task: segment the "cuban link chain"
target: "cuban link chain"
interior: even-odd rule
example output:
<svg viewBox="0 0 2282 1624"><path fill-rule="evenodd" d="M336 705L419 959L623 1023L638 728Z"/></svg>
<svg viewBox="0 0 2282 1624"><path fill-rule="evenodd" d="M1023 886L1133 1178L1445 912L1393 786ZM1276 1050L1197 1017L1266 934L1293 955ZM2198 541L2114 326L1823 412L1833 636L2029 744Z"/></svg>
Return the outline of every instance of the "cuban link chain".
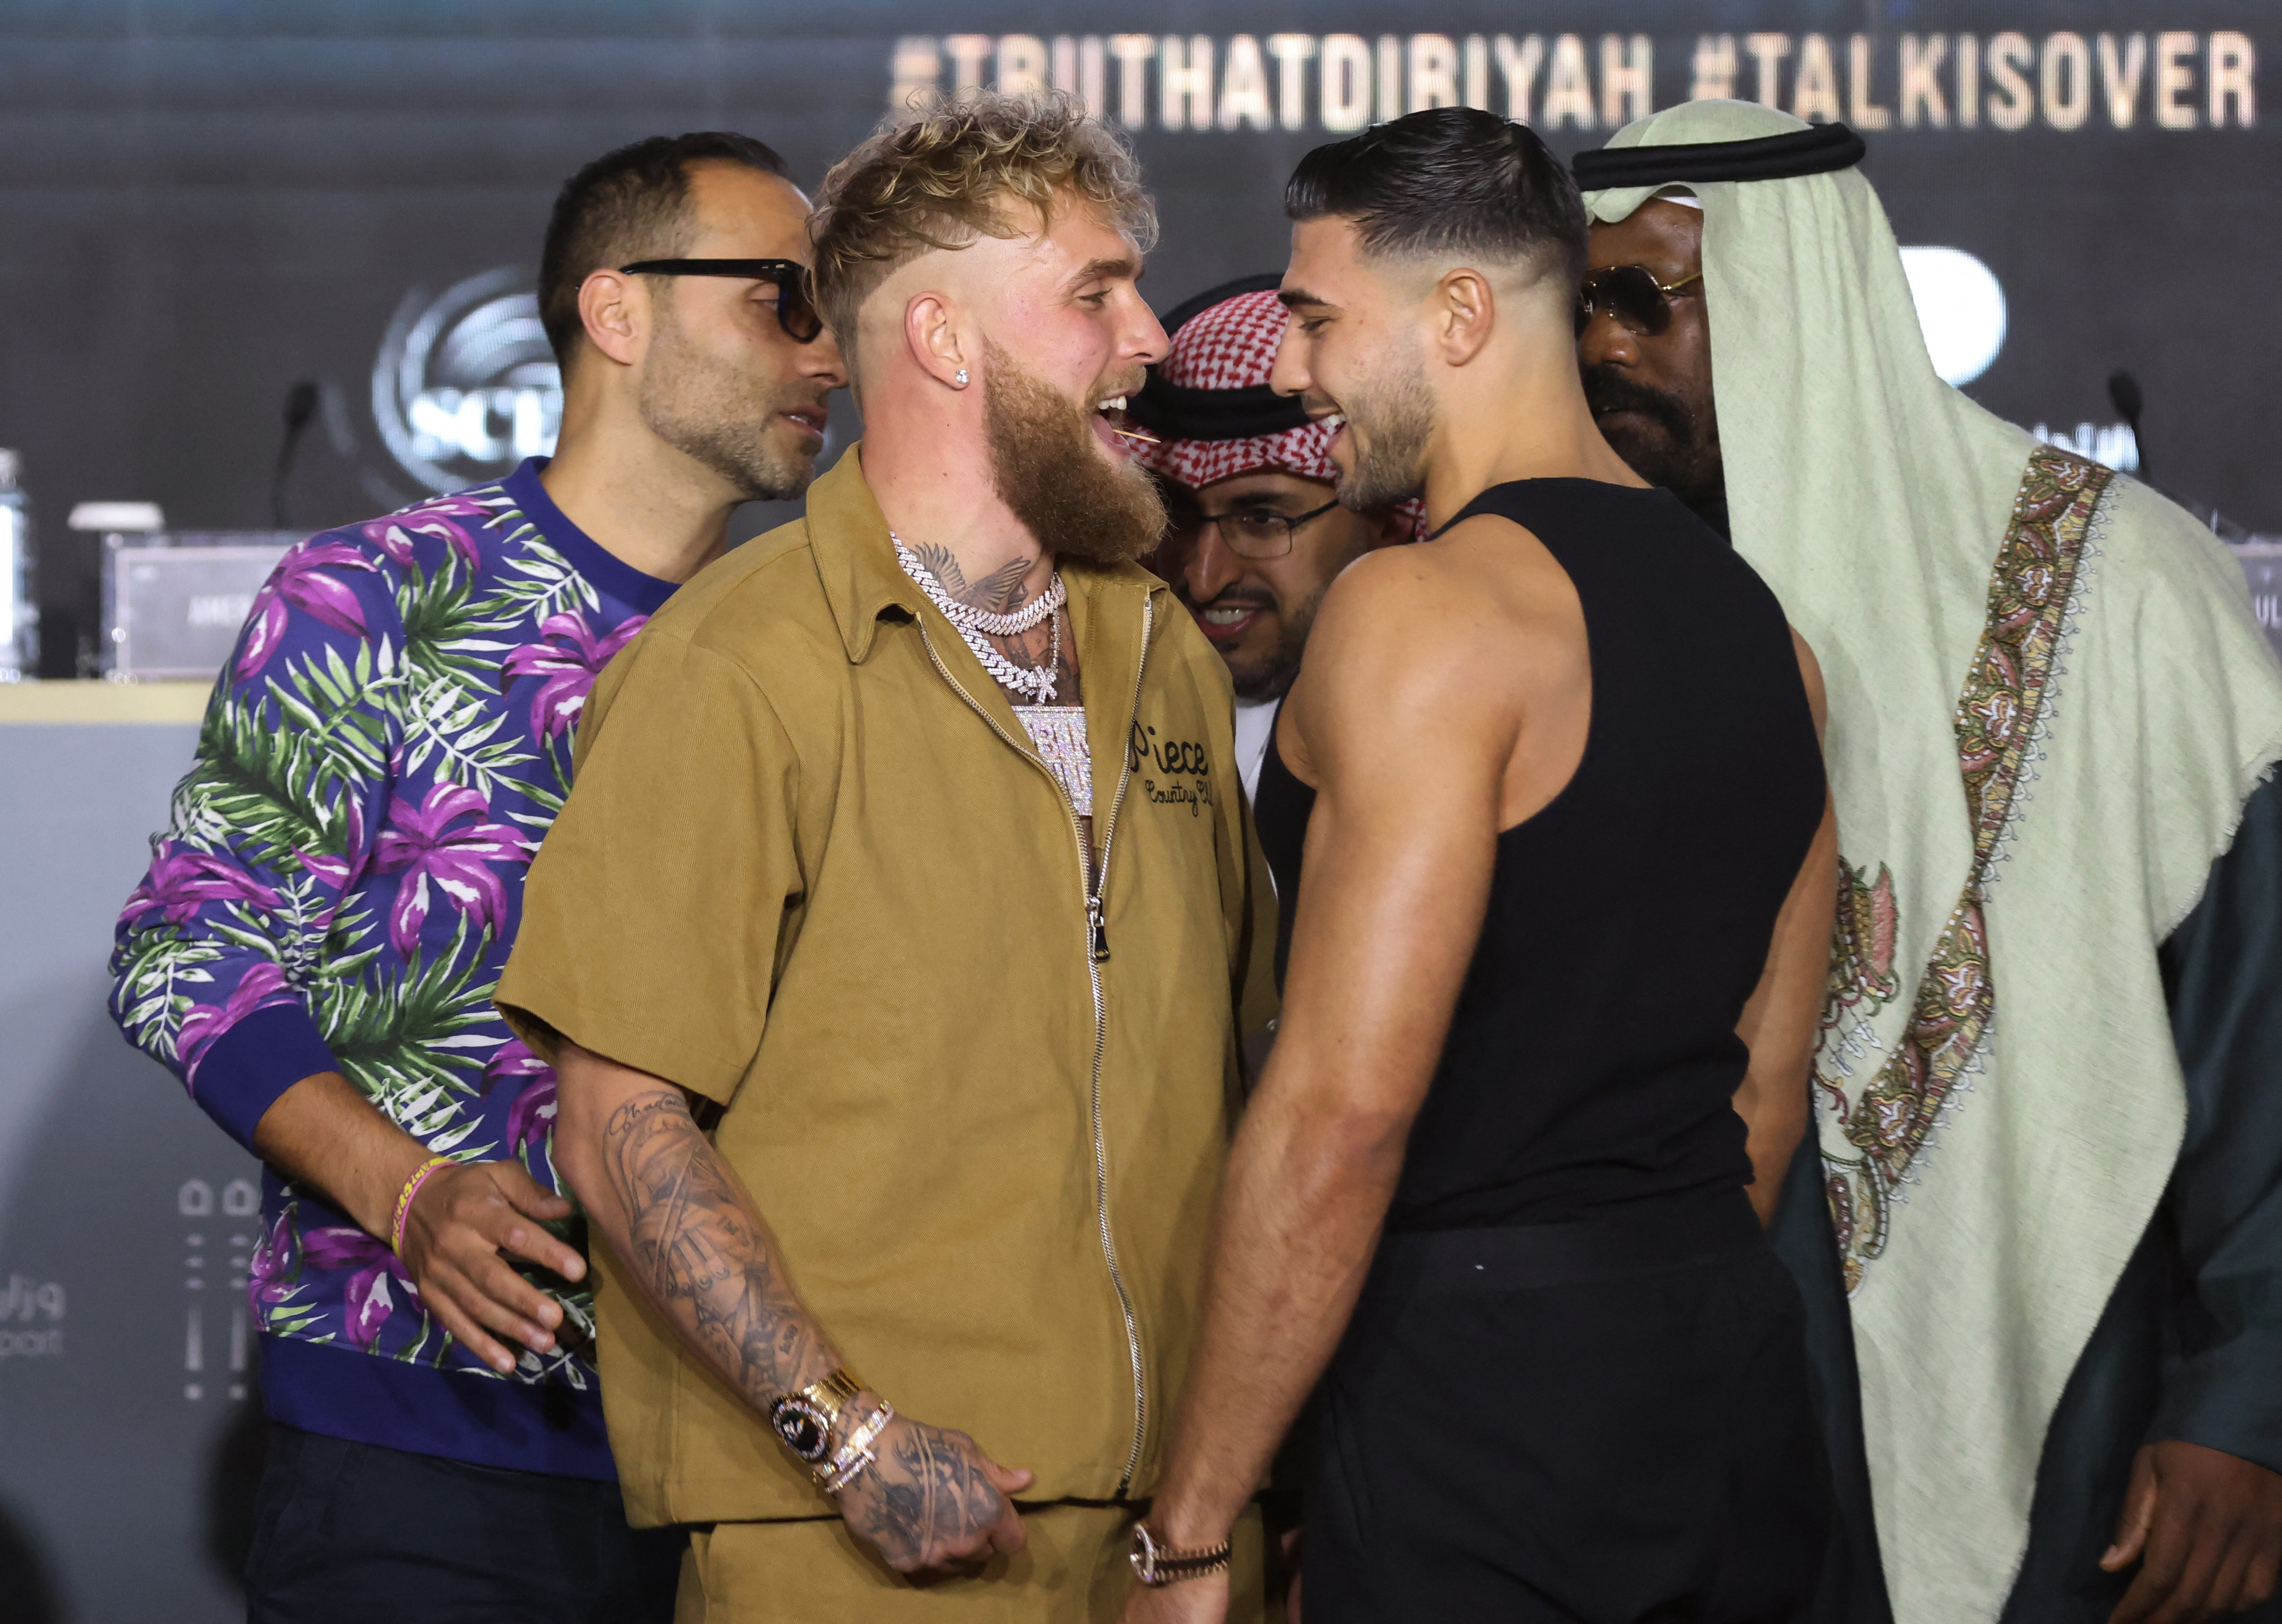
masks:
<svg viewBox="0 0 2282 1624"><path fill-rule="evenodd" d="M1013 613L1000 614L975 607L953 598L933 572L891 531L890 536L900 566L951 624L995 682L1039 705L1055 701L1061 628L1059 611L1067 597L1065 584L1057 569L1044 592ZM1049 659L1042 667L1017 666L988 641L985 634L1006 637L1028 632L1052 619Z"/></svg>

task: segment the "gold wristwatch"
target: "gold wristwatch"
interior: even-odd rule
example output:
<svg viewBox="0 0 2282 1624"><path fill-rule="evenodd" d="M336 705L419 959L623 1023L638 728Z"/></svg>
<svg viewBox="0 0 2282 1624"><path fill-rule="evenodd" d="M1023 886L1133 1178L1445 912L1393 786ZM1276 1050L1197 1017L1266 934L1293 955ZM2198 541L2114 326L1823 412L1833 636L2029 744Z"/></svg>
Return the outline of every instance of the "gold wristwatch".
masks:
<svg viewBox="0 0 2282 1624"><path fill-rule="evenodd" d="M811 1385L780 1396L768 1408L768 1421L780 1442L794 1455L813 1469L827 1463L832 1452L832 1432L842 1412L862 1391L862 1383L843 1367L836 1369Z"/></svg>

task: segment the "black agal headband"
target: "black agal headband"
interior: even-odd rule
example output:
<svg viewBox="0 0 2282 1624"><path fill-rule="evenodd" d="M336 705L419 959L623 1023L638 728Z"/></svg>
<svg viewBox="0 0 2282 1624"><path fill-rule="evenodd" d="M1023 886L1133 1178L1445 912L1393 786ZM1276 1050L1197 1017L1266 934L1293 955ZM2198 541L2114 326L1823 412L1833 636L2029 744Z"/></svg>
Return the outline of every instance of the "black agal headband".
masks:
<svg viewBox="0 0 2282 1624"><path fill-rule="evenodd" d="M1280 397L1267 384L1230 389L1203 389L1171 384L1153 367L1141 391L1129 400L1127 414L1142 426L1168 439L1224 441L1269 436L1305 426L1310 421L1298 397ZM1161 320L1168 337L1190 320L1227 300L1246 294L1274 290L1280 286L1281 274L1269 273L1238 279L1199 294L1176 307Z"/></svg>
<svg viewBox="0 0 2282 1624"><path fill-rule="evenodd" d="M1582 152L1572 161L1572 174L1580 191L1595 191L1640 186L1719 182L1748 182L1801 177L1849 168L1859 162L1867 151L1861 137L1843 123L1831 123L1756 139L1688 144L1644 144Z"/></svg>

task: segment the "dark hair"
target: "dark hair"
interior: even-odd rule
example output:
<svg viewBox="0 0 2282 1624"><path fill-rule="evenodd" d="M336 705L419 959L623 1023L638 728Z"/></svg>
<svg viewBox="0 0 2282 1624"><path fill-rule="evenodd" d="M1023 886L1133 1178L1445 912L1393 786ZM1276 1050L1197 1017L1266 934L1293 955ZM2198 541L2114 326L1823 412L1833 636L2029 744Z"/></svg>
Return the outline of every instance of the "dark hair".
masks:
<svg viewBox="0 0 2282 1624"><path fill-rule="evenodd" d="M1481 255L1502 260L1534 259L1573 286L1582 278L1587 257L1587 221L1580 194L1571 176L1533 130L1487 112L1444 106L1412 113L1308 152L1294 171L1285 192L1286 213L1297 222L1333 215L1354 221L1365 253L1391 256Z"/></svg>
<svg viewBox="0 0 2282 1624"><path fill-rule="evenodd" d="M537 296L542 326L561 369L567 375L584 329L578 305L579 290L591 272L641 259L679 257L692 163L723 160L772 175L788 178L788 166L777 152L757 139L731 132L702 132L644 139L615 150L583 166L557 194L542 248Z"/></svg>

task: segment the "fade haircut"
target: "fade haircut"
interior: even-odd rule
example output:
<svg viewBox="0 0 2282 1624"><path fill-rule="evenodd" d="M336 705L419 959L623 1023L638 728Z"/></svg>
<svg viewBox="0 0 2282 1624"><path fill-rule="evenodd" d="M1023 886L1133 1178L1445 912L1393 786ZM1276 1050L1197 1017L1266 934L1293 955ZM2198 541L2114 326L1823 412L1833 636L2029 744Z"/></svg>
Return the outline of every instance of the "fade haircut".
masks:
<svg viewBox="0 0 2282 1624"><path fill-rule="evenodd" d="M1065 191L1094 208L1145 251L1156 240L1154 202L1142 187L1138 163L1123 140L1085 115L1078 101L1065 93L1014 95L980 90L881 128L829 171L810 221L818 304L844 353L852 357L859 307L896 270L928 251L962 249L983 235L1010 239L1032 228L1019 205L1028 205L1045 221Z"/></svg>
<svg viewBox="0 0 2282 1624"><path fill-rule="evenodd" d="M1587 264L1587 220L1572 177L1531 128L1480 110L1445 106L1412 113L1308 152L1294 171L1285 194L1287 216L1297 222L1331 216L1353 220L1364 254L1389 258L1481 258L1505 262L1533 262L1541 274L1559 277L1574 291Z"/></svg>
<svg viewBox="0 0 2282 1624"><path fill-rule="evenodd" d="M615 150L585 166L563 187L555 202L542 250L537 294L541 323L560 369L567 376L585 330L578 306L579 290L592 272L646 259L680 257L688 239L687 205L693 164L724 161L788 180L788 168L778 152L757 139L732 132L701 132L645 139Z"/></svg>

